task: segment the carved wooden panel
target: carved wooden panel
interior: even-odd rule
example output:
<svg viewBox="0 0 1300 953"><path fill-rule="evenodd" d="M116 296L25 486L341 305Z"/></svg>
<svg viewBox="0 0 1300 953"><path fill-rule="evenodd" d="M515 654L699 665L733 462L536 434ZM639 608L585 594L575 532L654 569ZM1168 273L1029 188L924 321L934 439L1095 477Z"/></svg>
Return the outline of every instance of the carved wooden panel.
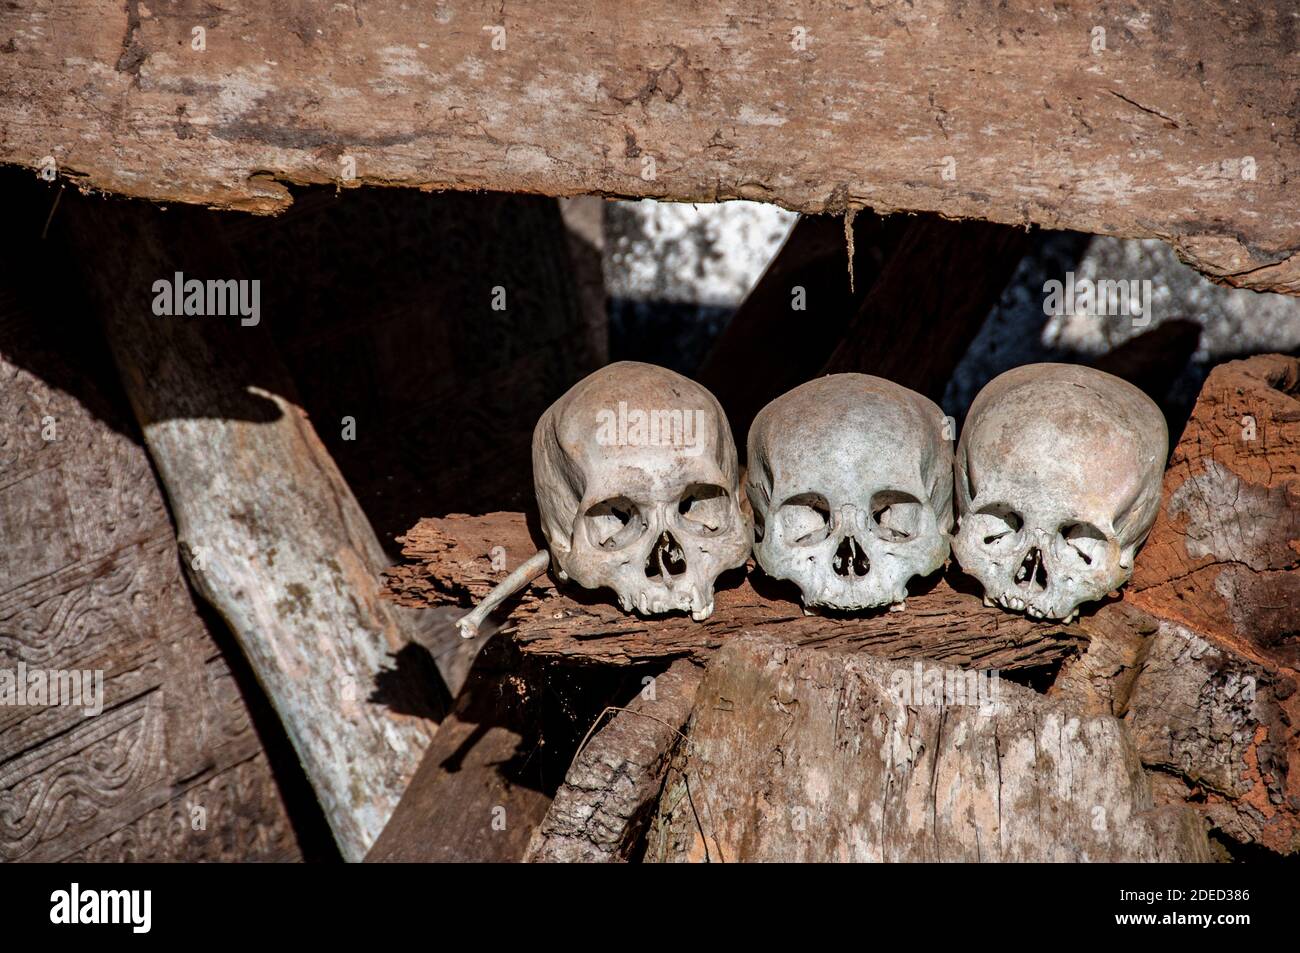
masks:
<svg viewBox="0 0 1300 953"><path fill-rule="evenodd" d="M100 391L115 385L102 368L79 366L65 332L40 306L13 293L14 281L0 285L0 382L0 673L90 672L102 674L102 712L95 715L93 694L75 705L21 704L12 683L9 703L0 705L0 861L296 859L301 855L283 801L229 666L198 614L181 576L173 530L145 453L113 398Z"/></svg>

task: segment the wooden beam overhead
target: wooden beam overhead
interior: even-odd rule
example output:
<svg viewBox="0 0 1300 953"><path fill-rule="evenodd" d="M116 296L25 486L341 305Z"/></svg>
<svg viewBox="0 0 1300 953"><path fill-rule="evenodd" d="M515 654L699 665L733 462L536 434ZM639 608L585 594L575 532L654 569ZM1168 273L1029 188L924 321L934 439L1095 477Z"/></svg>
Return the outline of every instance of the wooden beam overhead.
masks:
<svg viewBox="0 0 1300 953"><path fill-rule="evenodd" d="M1300 294L1300 223L1293 184L1300 179L1300 60L1293 52L1298 14L1290 0L1064 4L1012 0L990 7L925 0L894 6L763 0L742 4L641 3L633 10L611 0L400 3L267 5L241 0L184 12L117 0L25 0L0 12L0 160L69 177L81 186L154 199L273 213L288 207L291 183L381 184L424 188L629 196L688 201L759 199L804 212L909 211L1169 241L1184 259L1221 283Z"/></svg>

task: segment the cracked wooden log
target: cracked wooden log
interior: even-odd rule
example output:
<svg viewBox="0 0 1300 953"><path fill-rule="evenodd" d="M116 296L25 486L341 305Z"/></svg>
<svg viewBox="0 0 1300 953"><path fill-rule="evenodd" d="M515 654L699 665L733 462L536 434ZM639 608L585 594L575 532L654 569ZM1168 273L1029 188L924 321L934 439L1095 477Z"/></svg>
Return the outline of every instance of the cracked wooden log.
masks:
<svg viewBox="0 0 1300 953"><path fill-rule="evenodd" d="M537 578L496 615L525 655L581 663L626 665L685 657L705 661L725 642L745 630L774 631L789 642L856 649L895 658L928 657L977 668L1021 669L1051 666L1082 648L1078 626L1032 620L986 607L965 580L959 592L944 577L915 582L905 611L848 617L806 616L793 586L773 582L760 573L735 571L720 577L714 614L700 624L681 614L649 618L623 614L609 593L557 587L549 574ZM400 540L407 562L386 572L386 591L402 605L421 607L476 602L541 546L520 512L424 519ZM494 564L492 552L500 546L502 558Z"/></svg>
<svg viewBox="0 0 1300 953"><path fill-rule="evenodd" d="M370 525L300 406L263 321L245 327L241 315L156 315L151 311L159 280L174 281L178 272L202 279L242 280L244 276L227 248L202 227L198 209L162 213L150 207L92 200L64 201L58 220L80 262L94 262L82 272L105 323L114 360L170 504L184 566L196 590L223 616L274 706L324 810L344 859L359 860L379 834L415 770L434 729L418 700L377 684L418 628L413 619L378 597L376 578L387 561Z"/></svg>
<svg viewBox="0 0 1300 953"><path fill-rule="evenodd" d="M1294 214L1300 68L1290 46L1294 12L1288 0L1258 2L1151 0L1137 17L1099 1L1050 6L1019 0L984 8L923 0L898 8L768 0L740 5L650 5L627 17L612 0L520 0L506 7L478 0L283 8L244 1L167 16L136 0L31 0L0 12L0 160L66 175L79 185L157 200L274 212L290 204L289 183L402 185L422 188L636 196L688 201L757 198L803 212L910 211L1169 241L1184 259L1217 281L1255 289L1300 293L1300 222Z"/></svg>
<svg viewBox="0 0 1300 953"><path fill-rule="evenodd" d="M688 742L677 749L648 839L647 861L1205 861L1210 855L1201 819L1186 806L1157 806L1124 723L1108 714L1085 714L1017 685L933 664L900 664L854 653L795 647L767 636L746 636L728 643L706 670L687 729Z"/></svg>
<svg viewBox="0 0 1300 953"><path fill-rule="evenodd" d="M653 691L643 690L625 709L613 712L613 717L577 754L547 813L533 835L524 859L529 862L619 862L633 859L655 809L670 758L681 739L701 678L701 670L689 661L679 660L652 680Z"/></svg>
<svg viewBox="0 0 1300 953"><path fill-rule="evenodd" d="M1139 558L1123 603L1109 605L1080 622L1090 639L1088 652L1064 667L1052 692L1128 721L1142 761L1156 773L1157 795L1173 803L1191 802L1227 838L1285 853L1300 852L1300 641L1300 363L1295 358L1267 355L1221 365L1210 373L1165 476L1161 513Z"/></svg>

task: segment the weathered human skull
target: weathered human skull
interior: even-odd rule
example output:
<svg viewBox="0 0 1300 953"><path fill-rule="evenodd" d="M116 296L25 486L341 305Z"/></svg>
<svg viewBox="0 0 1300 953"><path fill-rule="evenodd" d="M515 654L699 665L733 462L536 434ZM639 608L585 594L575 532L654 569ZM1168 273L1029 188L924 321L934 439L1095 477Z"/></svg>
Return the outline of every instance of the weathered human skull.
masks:
<svg viewBox="0 0 1300 953"><path fill-rule="evenodd" d="M701 621L713 612L713 585L720 572L743 565L749 554L750 524L739 506L737 453L725 415L715 398L703 387L667 369L637 362L620 362L605 367L579 382L546 411L535 428L532 449L535 487L543 532L559 575L587 588L613 588L624 611L656 614L682 609Z"/></svg>
<svg viewBox="0 0 1300 953"><path fill-rule="evenodd" d="M962 569L982 582L986 600L1035 618L1068 619L1082 603L1097 600L1130 579L1135 555L1158 513L1162 477L1168 451L1168 431L1161 410L1137 388L1109 374L1076 365L1036 364L1016 368L995 378L976 396L961 436L955 460L959 527L952 546Z"/></svg>
<svg viewBox="0 0 1300 953"><path fill-rule="evenodd" d="M754 549L757 562L770 577L795 581L802 593L804 605L852 610L904 603L910 578L938 570L948 555L952 516L952 446L944 434L944 415L938 406L921 395L884 379L860 374L835 374L807 382L771 402L757 415L748 436L748 470L746 489L754 514Z"/></svg>

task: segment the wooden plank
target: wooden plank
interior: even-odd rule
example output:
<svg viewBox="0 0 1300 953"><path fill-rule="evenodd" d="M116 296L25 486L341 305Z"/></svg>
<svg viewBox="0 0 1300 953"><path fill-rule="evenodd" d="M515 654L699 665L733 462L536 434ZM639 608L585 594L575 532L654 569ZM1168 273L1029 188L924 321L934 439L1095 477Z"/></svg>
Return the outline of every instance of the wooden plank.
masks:
<svg viewBox="0 0 1300 953"><path fill-rule="evenodd" d="M195 588L226 620L272 703L307 773L345 860L359 860L379 833L416 768L434 726L380 691L378 679L415 632L410 620L377 597L377 576L386 559L366 518L297 402L294 387L279 360L265 322L245 327L239 315L155 316L155 282L182 272L201 279L246 280L234 257L203 225L201 210L162 213L146 205L65 200L59 219L106 326L115 362L170 503L183 563Z"/></svg>
<svg viewBox="0 0 1300 953"><path fill-rule="evenodd" d="M713 615L700 624L683 615L646 618L624 614L605 594L568 587L557 591L548 574L536 579L504 608L508 633L526 656L581 663L627 665L685 657L705 661L721 646L745 630L773 631L790 643L856 650L896 658L929 657L977 668L1035 668L1052 665L1082 648L1082 633L1076 626L1033 620L984 606L976 591L954 575L959 591L942 578L916 582L905 611L841 617L804 615L794 587L775 583L758 573L737 571L721 576ZM507 570L494 570L490 552L497 546L504 548L506 569L512 569L539 548L522 513L497 513L479 517L457 516L423 520L402 539L407 563L387 571L387 591L405 606L421 607L478 601L502 578Z"/></svg>
<svg viewBox="0 0 1300 953"><path fill-rule="evenodd" d="M1106 714L1084 714L1022 686L991 679L982 686L950 681L974 674L931 664L901 664L852 653L795 647L772 637L747 636L730 642L710 664L697 694L687 733L667 777L645 859L661 861L864 861L975 862L1116 861L1177 862L1209 860L1209 850L1201 820L1188 807L1157 807L1123 721Z"/></svg>
<svg viewBox="0 0 1300 953"><path fill-rule="evenodd" d="M712 5L645 4L630 15L614 0L522 0L505 8L487 0L293 9L244 1L176 16L120 0L30 0L0 13L0 160L36 168L49 156L60 172L85 186L155 199L271 212L289 205L291 182L657 197L685 201L755 198L804 212L908 210L1169 241L1187 261L1217 280L1250 289L1300 292L1300 222L1294 214L1300 68L1290 44L1297 16L1290 0L1184 2L1157 0L1132 10L1095 0L1061 6L1016 0L986 8L931 0L882 7L770 0Z"/></svg>
<svg viewBox="0 0 1300 953"><path fill-rule="evenodd" d="M551 805L551 796L541 782L545 752L539 752L543 718L541 714L543 691L535 670L522 671L517 653L498 642L485 646L451 712L441 725L389 822L366 857L366 862L516 862L522 860L533 832Z"/></svg>

